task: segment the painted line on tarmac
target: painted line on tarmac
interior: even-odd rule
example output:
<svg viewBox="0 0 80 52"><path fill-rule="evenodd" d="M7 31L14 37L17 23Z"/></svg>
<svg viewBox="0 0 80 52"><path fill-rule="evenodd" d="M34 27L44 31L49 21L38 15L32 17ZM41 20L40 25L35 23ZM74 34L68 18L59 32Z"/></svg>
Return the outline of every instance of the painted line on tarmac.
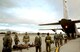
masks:
<svg viewBox="0 0 80 52"><path fill-rule="evenodd" d="M55 52L59 52L60 48L61 47L56 47Z"/></svg>

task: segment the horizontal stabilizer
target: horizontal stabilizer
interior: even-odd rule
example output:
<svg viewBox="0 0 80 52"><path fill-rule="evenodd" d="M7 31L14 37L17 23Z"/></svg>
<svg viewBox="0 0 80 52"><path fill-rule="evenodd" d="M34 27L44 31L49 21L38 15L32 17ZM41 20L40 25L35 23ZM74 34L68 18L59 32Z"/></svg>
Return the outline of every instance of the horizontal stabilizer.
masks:
<svg viewBox="0 0 80 52"><path fill-rule="evenodd" d="M39 24L40 26L47 25L60 25L60 23L50 23L46 24Z"/></svg>
<svg viewBox="0 0 80 52"><path fill-rule="evenodd" d="M77 23L80 23L80 20L75 20L71 22Z"/></svg>
<svg viewBox="0 0 80 52"><path fill-rule="evenodd" d="M80 29L80 27L76 28L79 29Z"/></svg>

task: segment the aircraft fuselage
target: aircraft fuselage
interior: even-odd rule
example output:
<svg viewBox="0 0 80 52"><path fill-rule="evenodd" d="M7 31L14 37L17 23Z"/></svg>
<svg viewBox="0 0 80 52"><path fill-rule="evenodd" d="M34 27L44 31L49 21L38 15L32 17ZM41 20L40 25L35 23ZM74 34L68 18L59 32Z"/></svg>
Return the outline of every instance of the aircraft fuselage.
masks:
<svg viewBox="0 0 80 52"><path fill-rule="evenodd" d="M76 33L76 28L75 30L76 26L75 28L75 23L70 20L66 19L62 19L62 20L58 22L60 23L62 27L64 32L65 32L69 37L71 32L72 36L75 36L72 34Z"/></svg>

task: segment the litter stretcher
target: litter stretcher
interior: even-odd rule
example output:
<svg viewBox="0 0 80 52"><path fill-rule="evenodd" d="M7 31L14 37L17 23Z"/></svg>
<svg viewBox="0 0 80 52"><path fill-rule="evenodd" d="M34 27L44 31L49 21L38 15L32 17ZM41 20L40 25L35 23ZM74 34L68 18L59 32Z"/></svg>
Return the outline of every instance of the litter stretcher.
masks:
<svg viewBox="0 0 80 52"><path fill-rule="evenodd" d="M36 47L35 46L34 44L21 44L17 45L13 45L13 49L11 50L16 51L20 50L20 52L22 52L23 49L27 49L32 47Z"/></svg>

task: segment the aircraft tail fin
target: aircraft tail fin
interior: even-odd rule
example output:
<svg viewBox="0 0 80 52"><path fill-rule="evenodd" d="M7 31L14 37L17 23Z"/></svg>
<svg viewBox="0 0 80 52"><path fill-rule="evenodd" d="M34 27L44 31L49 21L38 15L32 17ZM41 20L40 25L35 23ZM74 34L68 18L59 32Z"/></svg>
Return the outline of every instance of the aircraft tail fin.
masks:
<svg viewBox="0 0 80 52"><path fill-rule="evenodd" d="M67 0L63 0L63 15L64 19L68 19L68 15L67 8Z"/></svg>

